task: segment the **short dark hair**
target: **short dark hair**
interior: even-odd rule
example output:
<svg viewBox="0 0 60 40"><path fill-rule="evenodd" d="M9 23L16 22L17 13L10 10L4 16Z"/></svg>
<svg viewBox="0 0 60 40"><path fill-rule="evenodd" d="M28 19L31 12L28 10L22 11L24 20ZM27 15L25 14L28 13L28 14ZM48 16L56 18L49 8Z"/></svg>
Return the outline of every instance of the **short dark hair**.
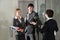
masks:
<svg viewBox="0 0 60 40"><path fill-rule="evenodd" d="M18 11L22 9L18 8L15 10Z"/></svg>
<svg viewBox="0 0 60 40"><path fill-rule="evenodd" d="M29 5L28 3L28 7L30 7L30 6L34 8L34 6L31 2Z"/></svg>
<svg viewBox="0 0 60 40"><path fill-rule="evenodd" d="M47 8L46 13L48 16L48 17L52 18L50 17L53 17L54 13L54 11L50 9L48 9Z"/></svg>

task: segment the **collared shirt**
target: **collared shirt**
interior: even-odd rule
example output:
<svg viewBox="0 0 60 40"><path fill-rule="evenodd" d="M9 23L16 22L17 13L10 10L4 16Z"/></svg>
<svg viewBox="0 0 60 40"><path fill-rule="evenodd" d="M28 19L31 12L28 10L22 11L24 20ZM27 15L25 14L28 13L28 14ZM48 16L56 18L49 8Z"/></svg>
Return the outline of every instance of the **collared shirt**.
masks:
<svg viewBox="0 0 60 40"><path fill-rule="evenodd" d="M51 19L54 19L52 18L48 18L47 21Z"/></svg>
<svg viewBox="0 0 60 40"><path fill-rule="evenodd" d="M29 19L29 15L34 11L27 13L27 21Z"/></svg>
<svg viewBox="0 0 60 40"><path fill-rule="evenodd" d="M20 23L22 22L21 19L18 19ZM17 17L15 15L15 19L17 19ZM20 16L20 18L21 18L21 17Z"/></svg>
<svg viewBox="0 0 60 40"><path fill-rule="evenodd" d="M29 14L28 12L27 17L27 21L29 18L30 12Z"/></svg>
<svg viewBox="0 0 60 40"><path fill-rule="evenodd" d="M27 14L27 21L29 18L29 14Z"/></svg>

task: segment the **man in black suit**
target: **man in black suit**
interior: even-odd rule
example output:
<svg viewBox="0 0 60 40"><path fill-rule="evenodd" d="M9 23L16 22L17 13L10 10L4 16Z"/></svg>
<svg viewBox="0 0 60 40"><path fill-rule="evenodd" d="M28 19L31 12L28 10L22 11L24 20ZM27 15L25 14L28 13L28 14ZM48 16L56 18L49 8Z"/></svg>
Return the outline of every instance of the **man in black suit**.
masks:
<svg viewBox="0 0 60 40"><path fill-rule="evenodd" d="M39 20L38 13L37 13L33 10L34 8L34 6L31 2L28 6L28 12L25 19L27 20L25 20L26 22L26 31L25 36L26 40L27 40L27 36L29 36L30 40L35 40L35 28L39 26L36 26L41 24L41 21Z"/></svg>
<svg viewBox="0 0 60 40"><path fill-rule="evenodd" d="M14 16L13 22L13 26L16 27L17 34L16 35L16 40L25 40L25 36L24 31L25 28L24 19L21 15L22 14L20 9L18 9L20 8L16 9L15 18Z"/></svg>
<svg viewBox="0 0 60 40"><path fill-rule="evenodd" d="M46 21L43 26L42 26L40 31L42 32L43 36L43 40L55 40L55 37L56 33L58 30L57 22L52 18L54 14L53 10L49 9L47 10L46 11L45 16L47 20Z"/></svg>

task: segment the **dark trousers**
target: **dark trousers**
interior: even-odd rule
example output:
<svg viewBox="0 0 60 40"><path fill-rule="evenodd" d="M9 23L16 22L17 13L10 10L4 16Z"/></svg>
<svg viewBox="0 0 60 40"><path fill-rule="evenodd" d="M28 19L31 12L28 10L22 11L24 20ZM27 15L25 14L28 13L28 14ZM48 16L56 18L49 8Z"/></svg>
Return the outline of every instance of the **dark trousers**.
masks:
<svg viewBox="0 0 60 40"><path fill-rule="evenodd" d="M35 27L33 27L33 39L36 40L35 33Z"/></svg>
<svg viewBox="0 0 60 40"><path fill-rule="evenodd" d="M33 39L36 40L35 35L35 33L33 33Z"/></svg>
<svg viewBox="0 0 60 40"><path fill-rule="evenodd" d="M33 34L33 40L36 40L35 33L34 31ZM28 35L27 40L30 40L29 36Z"/></svg>
<svg viewBox="0 0 60 40"><path fill-rule="evenodd" d="M53 35L43 35L43 39L41 40L55 40L55 36Z"/></svg>
<svg viewBox="0 0 60 40"><path fill-rule="evenodd" d="M25 40L25 35L23 34L19 35L16 35L16 40Z"/></svg>

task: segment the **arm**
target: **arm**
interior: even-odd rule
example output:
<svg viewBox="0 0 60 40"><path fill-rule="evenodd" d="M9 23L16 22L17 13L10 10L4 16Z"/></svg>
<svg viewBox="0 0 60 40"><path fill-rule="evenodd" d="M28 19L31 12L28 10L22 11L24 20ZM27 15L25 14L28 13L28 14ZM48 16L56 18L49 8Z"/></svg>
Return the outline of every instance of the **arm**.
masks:
<svg viewBox="0 0 60 40"><path fill-rule="evenodd" d="M56 23L55 21L54 29L57 33L58 30L57 21Z"/></svg>
<svg viewBox="0 0 60 40"><path fill-rule="evenodd" d="M38 13L35 13L34 19L35 20L31 23L36 26L41 26L42 24L41 20L39 18ZM34 23L34 21L35 21L35 22Z"/></svg>
<svg viewBox="0 0 60 40"><path fill-rule="evenodd" d="M54 34L56 37L56 33L58 30L57 22L55 21L54 33Z"/></svg>
<svg viewBox="0 0 60 40"><path fill-rule="evenodd" d="M41 24L40 31L41 33L46 32L48 25L46 24L42 25Z"/></svg>
<svg viewBox="0 0 60 40"><path fill-rule="evenodd" d="M13 19L13 28L18 31L22 31L20 32L24 31L22 29L18 27L17 22L17 20L15 19Z"/></svg>

